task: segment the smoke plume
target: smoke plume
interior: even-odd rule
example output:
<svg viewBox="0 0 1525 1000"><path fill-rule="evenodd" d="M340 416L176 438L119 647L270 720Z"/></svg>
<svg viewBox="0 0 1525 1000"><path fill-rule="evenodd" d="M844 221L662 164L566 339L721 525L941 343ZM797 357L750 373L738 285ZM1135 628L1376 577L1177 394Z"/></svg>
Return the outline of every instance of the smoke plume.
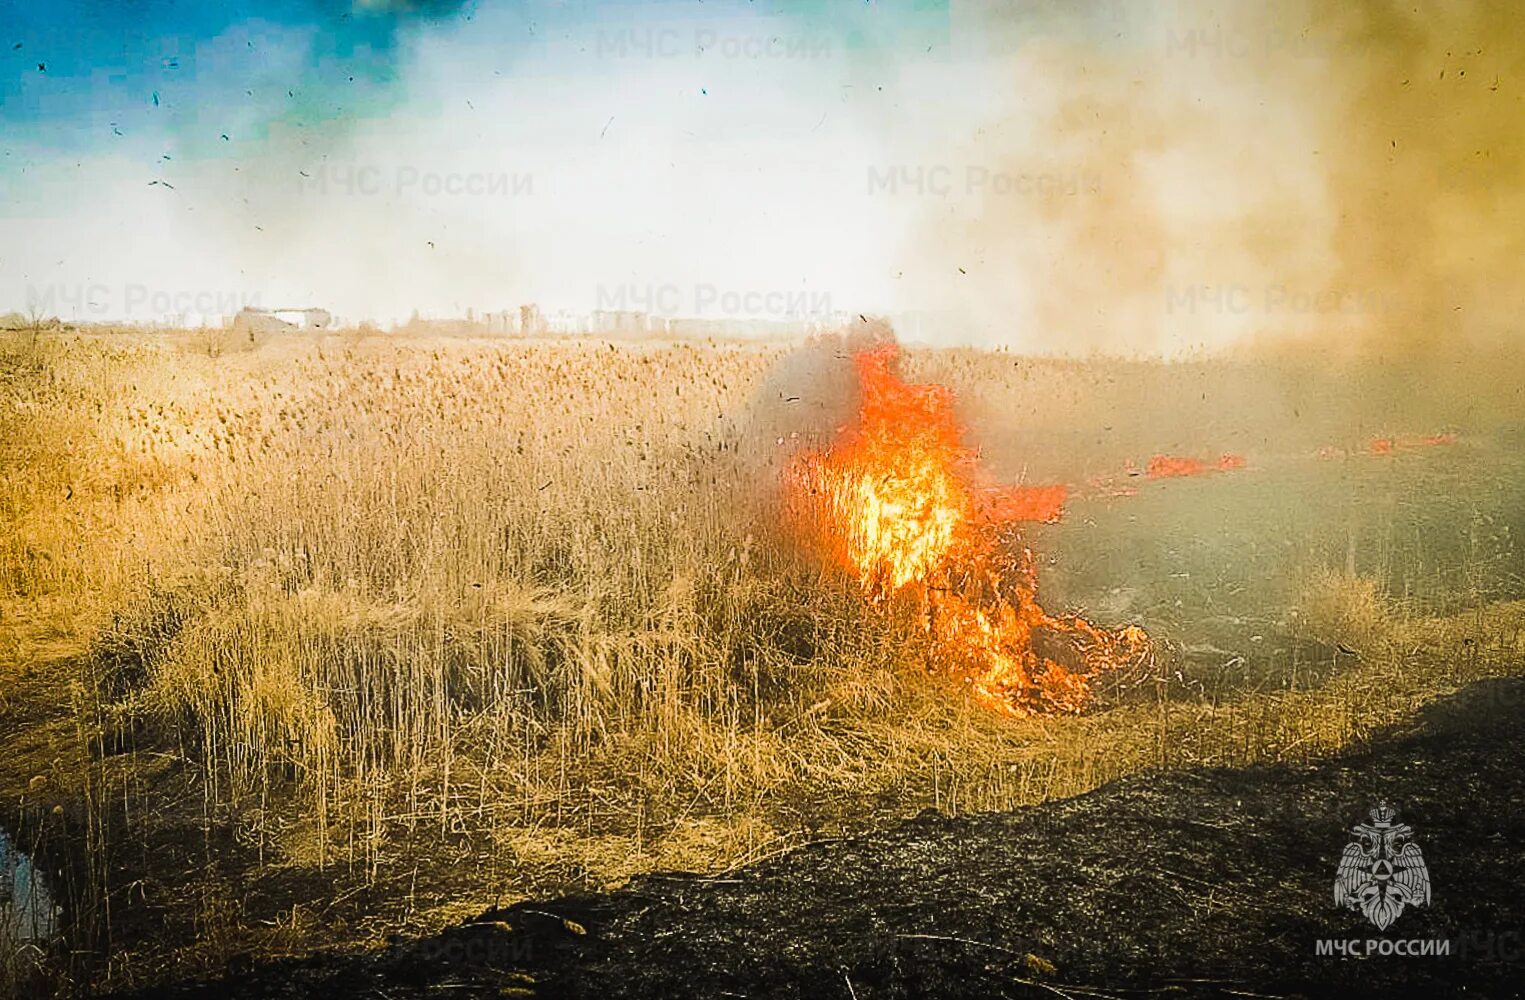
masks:
<svg viewBox="0 0 1525 1000"><path fill-rule="evenodd" d="M1131 5L1115 3L980 7L974 26L1004 50L1009 98L991 122L950 158L953 195L915 231L906 272L920 294L982 340L1077 353L1098 350L1177 352L1258 338L1307 340L1363 352L1429 353L1461 341L1492 341L1513 331L1522 293L1510 278L1525 255L1525 136L1517 126L1525 106L1525 47L1513 44L1522 16L1508 3L1420 4L1370 0L1334 8L1312 3Z"/></svg>

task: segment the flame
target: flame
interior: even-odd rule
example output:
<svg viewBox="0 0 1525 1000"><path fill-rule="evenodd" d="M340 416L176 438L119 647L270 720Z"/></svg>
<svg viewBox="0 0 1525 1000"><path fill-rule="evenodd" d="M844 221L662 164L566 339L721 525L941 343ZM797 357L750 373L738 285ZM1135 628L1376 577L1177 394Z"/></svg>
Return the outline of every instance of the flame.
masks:
<svg viewBox="0 0 1525 1000"><path fill-rule="evenodd" d="M1151 478L1183 477L1201 474L1206 469L1199 460L1193 458L1162 455L1155 455L1150 458L1147 468L1147 475Z"/></svg>
<svg viewBox="0 0 1525 1000"><path fill-rule="evenodd" d="M1372 456L1391 456L1401 449L1444 446L1455 444L1459 438L1455 432L1441 432L1425 434L1411 434L1400 436L1376 436L1369 439L1366 445L1366 453ZM1348 457L1350 453L1345 449L1334 445L1325 445L1316 452L1318 459L1336 459Z"/></svg>
<svg viewBox="0 0 1525 1000"><path fill-rule="evenodd" d="M1061 484L1012 487L995 492L988 499L983 515L997 520L1054 523L1062 518L1065 504L1069 494L1069 485Z"/></svg>
<svg viewBox="0 0 1525 1000"><path fill-rule="evenodd" d="M829 447L800 454L787 475L791 504L817 543L854 576L875 603L903 595L917 602L939 660L961 673L979 700L1012 714L1081 711L1092 699L1091 678L1102 671L1138 662L1150 654L1149 639L1142 629L1103 630L1076 616L1051 616L1037 602L1035 561L1018 528L1022 522L1058 520L1069 489L1063 485L991 489L980 484L975 452L965 445L948 387L906 383L893 372L899 349L891 343L853 356L861 393L856 425L844 429Z"/></svg>
<svg viewBox="0 0 1525 1000"><path fill-rule="evenodd" d="M1170 456L1157 454L1151 457L1147 466L1147 475L1151 478L1168 478L1200 475L1212 471L1231 471L1246 468L1246 461L1243 455L1232 453L1222 453L1214 464L1190 457Z"/></svg>

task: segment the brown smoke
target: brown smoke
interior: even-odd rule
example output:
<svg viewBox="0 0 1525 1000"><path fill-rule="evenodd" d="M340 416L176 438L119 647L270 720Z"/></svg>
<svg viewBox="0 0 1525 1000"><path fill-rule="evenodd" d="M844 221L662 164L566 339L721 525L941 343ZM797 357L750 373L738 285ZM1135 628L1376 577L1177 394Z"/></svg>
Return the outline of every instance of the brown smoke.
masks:
<svg viewBox="0 0 1525 1000"><path fill-rule="evenodd" d="M921 294L986 339L1058 351L1164 351L1293 338L1360 353L1426 353L1465 341L1496 343L1515 329L1524 293L1516 279L1525 246L1525 15L1507 3L1414 4L1383 2L1141 5L1118 3L995 7L980 26L1001 41L1012 89L990 125L954 155L956 178L966 164L1008 180L1004 193L986 185L926 215L906 270Z"/></svg>
<svg viewBox="0 0 1525 1000"><path fill-rule="evenodd" d="M1456 342L1498 337L1517 330L1521 303L1520 267L1525 258L1525 83L1525 15L1515 3L1458 4L1367 3L1340 9L1336 102L1324 120L1333 153L1327 174L1338 214L1334 244L1340 270L1337 280L1386 290L1403 308L1371 332L1397 349L1443 350Z"/></svg>

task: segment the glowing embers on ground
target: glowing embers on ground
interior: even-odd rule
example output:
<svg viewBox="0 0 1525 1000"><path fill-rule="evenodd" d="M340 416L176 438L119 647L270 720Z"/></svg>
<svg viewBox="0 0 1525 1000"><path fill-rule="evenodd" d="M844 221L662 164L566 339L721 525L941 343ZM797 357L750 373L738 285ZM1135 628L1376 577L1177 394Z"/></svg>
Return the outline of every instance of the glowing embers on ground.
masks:
<svg viewBox="0 0 1525 1000"><path fill-rule="evenodd" d="M1418 435L1412 434L1398 436L1374 436L1367 441L1364 448L1365 454L1373 456L1391 456L1402 450L1452 445L1458 443L1458 435L1453 431ZM1315 454L1320 459L1343 459L1361 453L1359 449L1351 450L1335 445L1324 445Z"/></svg>
<svg viewBox="0 0 1525 1000"><path fill-rule="evenodd" d="M1170 478L1200 475L1215 471L1230 471L1242 469L1246 466L1244 456L1233 453L1224 453L1213 463L1190 457L1156 454L1150 458L1147 468L1148 478Z"/></svg>
<svg viewBox="0 0 1525 1000"><path fill-rule="evenodd" d="M907 384L893 370L899 349L890 344L854 355L860 391L858 419L827 448L801 454L789 470L790 505L816 543L856 576L869 598L882 602L897 594L918 602L938 660L959 671L982 702L1013 713L1081 711L1093 697L1091 679L1101 672L1141 661L1151 653L1147 634L1135 625L1116 631L1099 628L1076 616L1051 616L1037 603L1034 559L1021 534L1020 523L1058 519L1067 493L1065 486L990 488L980 485L974 453L965 444L947 386Z"/></svg>

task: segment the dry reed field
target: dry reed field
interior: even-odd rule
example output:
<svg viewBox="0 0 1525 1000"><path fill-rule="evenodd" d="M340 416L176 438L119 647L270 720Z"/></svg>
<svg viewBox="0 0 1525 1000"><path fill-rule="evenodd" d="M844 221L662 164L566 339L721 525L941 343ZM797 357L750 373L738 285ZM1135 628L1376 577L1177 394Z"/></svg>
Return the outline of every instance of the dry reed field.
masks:
<svg viewBox="0 0 1525 1000"><path fill-rule="evenodd" d="M726 869L797 844L922 811L998 811L1084 791L1141 768L1296 759L1351 743L1470 678L1516 671L1523 607L1508 521L1519 477L1493 457L1508 428L1475 432L1463 468L1488 468L1465 543L1408 545L1408 472L1460 459L1411 455L1382 473L1391 504L1357 524L1342 500L1329 532L1185 554L1166 528L1209 512L1234 524L1237 481L1296 509L1304 499L1275 478L1280 461L1339 497L1360 456L1319 466L1307 453L1331 439L1353 451L1393 422L1389 396L1318 390L1309 366L1240 362L1032 361L994 352L909 350L901 364L914 377L951 386L986 465L1003 481L1090 480L1154 449L1193 454L1246 450L1264 478L1148 483L1149 496L1076 495L1063 523L1030 528L1060 610L1084 610L1105 627L1144 626L1155 639L1149 660L1101 685L1087 714L1022 716L993 711L943 668L914 602L881 599L791 531L780 492L792 459L822 421L797 419L781 376L802 356L791 345L436 341L345 335L222 353L192 335L143 340L57 336L8 344L0 358L0 712L8 815L28 847L73 870L63 917L88 955L34 961L124 987L215 970L232 957L366 946L549 888L614 885L641 871ZM1249 592L1218 589L1197 564L1150 564L1153 550L1212 566L1276 558ZM1473 576L1471 598L1446 602L1401 585L1405 575ZM1203 632L1208 609L1226 605L1238 624ZM1401 412L1431 421L1425 402L1410 397ZM1238 517L1273 536L1274 517ZM1237 409L1248 393L1276 402Z"/></svg>

